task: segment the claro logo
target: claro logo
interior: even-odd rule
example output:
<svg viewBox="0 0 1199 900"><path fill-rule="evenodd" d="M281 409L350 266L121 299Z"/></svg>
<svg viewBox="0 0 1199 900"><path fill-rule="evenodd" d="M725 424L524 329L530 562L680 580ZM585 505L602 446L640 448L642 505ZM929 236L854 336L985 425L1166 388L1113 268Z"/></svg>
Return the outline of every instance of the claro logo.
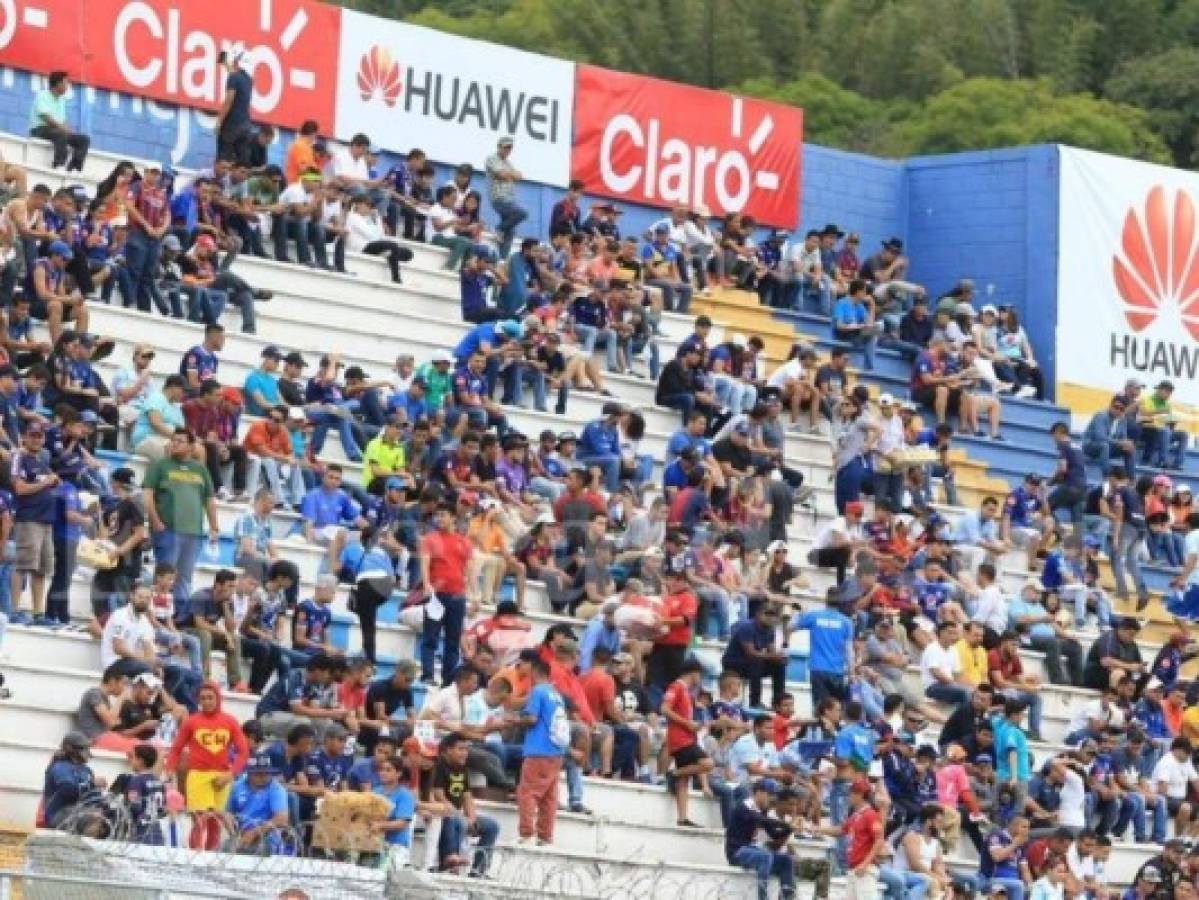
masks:
<svg viewBox="0 0 1199 900"><path fill-rule="evenodd" d="M262 115L275 111L288 88L313 92L318 85L314 69L291 65L286 57L310 25L306 9L289 4L291 15L275 16L275 0L257 0L257 15L224 15L234 11L219 3L221 18L215 20L202 6L181 8L154 5L136 0L125 5L116 17L112 33L114 61L121 75L132 88L159 91L181 103L192 105L212 105L220 100L224 78L217 61L220 51L243 52L242 66L254 76L253 108ZM222 22L219 35L190 21L199 18ZM255 27L241 27L243 19L256 19ZM256 32L257 44L244 36Z"/></svg>
<svg viewBox="0 0 1199 900"><path fill-rule="evenodd" d="M1135 331L1142 331L1162 315L1176 308L1183 325L1194 339L1199 340L1199 249L1196 245L1196 220L1194 203L1186 191L1176 190L1171 201L1162 185L1157 185L1149 191L1142 210L1130 207L1124 219L1120 249L1112 257L1113 279L1124 305L1124 314L1129 325Z"/></svg>
<svg viewBox="0 0 1199 900"><path fill-rule="evenodd" d="M402 90L401 71L399 64L394 60L390 51L383 47L374 45L363 55L359 63L357 78L357 84L360 96L363 101L380 100L388 107L394 107Z"/></svg>
<svg viewBox="0 0 1199 900"><path fill-rule="evenodd" d="M730 98L729 136L738 146L726 148L708 145L690 145L686 140L670 134L659 118L652 117L643 123L627 112L613 116L603 130L599 153L600 174L606 187L619 194L639 192L648 200L692 204L707 203L709 188L719 209L734 211L747 207L754 189L770 193L779 190L780 178L778 172L755 168L755 162L774 131L775 123L768 112L750 128L744 120L745 104L741 98ZM629 145L636 149L635 154L626 152Z"/></svg>

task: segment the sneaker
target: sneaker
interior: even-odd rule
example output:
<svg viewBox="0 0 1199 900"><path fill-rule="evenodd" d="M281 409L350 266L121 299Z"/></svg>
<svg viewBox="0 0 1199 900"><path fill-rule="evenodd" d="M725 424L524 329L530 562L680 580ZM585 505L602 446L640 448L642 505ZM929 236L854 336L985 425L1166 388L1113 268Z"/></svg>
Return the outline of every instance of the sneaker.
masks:
<svg viewBox="0 0 1199 900"><path fill-rule="evenodd" d="M33 627L57 628L58 622L44 615L35 615L30 623Z"/></svg>
<svg viewBox="0 0 1199 900"><path fill-rule="evenodd" d="M1026 398L1024 399L1035 397L1036 389L1029 385L1027 385L1018 389L1014 395L1018 398Z"/></svg>
<svg viewBox="0 0 1199 900"><path fill-rule="evenodd" d="M569 806L569 810L573 813L581 814L590 816L593 815L593 811L580 802L581 803L571 803Z"/></svg>
<svg viewBox="0 0 1199 900"><path fill-rule="evenodd" d="M539 841L534 839L533 837L519 837L515 843L515 847L526 848L530 848L538 845Z"/></svg>
<svg viewBox="0 0 1199 900"><path fill-rule="evenodd" d="M10 615L9 620L10 624L14 625L29 626L33 624L33 618L30 614L23 611L18 611Z"/></svg>

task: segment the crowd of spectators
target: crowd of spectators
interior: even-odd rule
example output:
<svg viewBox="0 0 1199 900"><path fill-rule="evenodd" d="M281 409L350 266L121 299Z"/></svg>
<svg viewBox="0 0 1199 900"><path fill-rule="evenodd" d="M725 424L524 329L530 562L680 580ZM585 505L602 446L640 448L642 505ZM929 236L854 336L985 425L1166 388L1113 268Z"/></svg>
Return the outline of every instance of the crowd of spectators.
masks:
<svg viewBox="0 0 1199 900"><path fill-rule="evenodd" d="M583 208L580 182L553 209L548 243L520 235L518 148L504 137L484 167L492 230L466 164L441 188L420 149L382 173L364 135L334 154L306 122L279 167L265 162L271 129L247 127L235 95L219 121L221 152L212 170L179 187L170 168L120 163L95 192L28 188L5 168L3 300L8 310L0 375L1 453L10 476L0 530L16 547L0 585L8 618L41 627L71 627L70 592L81 547L98 569L89 594L104 674L80 699L75 728L47 770L43 817L64 828L90 793L108 787L86 764L90 747L128 752L131 772L117 789L133 807L143 841L163 843L162 820L182 808L225 813L242 849L276 854L307 850L321 801L341 791L372 791L389 801L381 863L486 874L499 829L474 798L517 803L519 845L554 843L558 806L588 816L586 775L663 786L673 796L677 826L690 829L693 787L719 801L728 861L791 893L804 840L831 835L854 897L1003 889L1007 896L1106 896L1103 868L1113 839L1166 842L1156 872L1162 882L1179 866L1166 836L1196 833L1195 698L1178 670L1199 651L1182 632L1148 663L1140 657L1137 619L1115 616L1098 574L1102 553L1110 555L1122 601L1126 570L1147 602L1136 549L1143 538L1181 569L1174 612L1199 611L1199 522L1168 482L1129 487L1138 449L1146 464L1182 463L1166 383L1144 401L1118 404L1077 445L1061 425L1053 490L1034 472L1008 494L949 518L933 508L934 482L957 504L949 446L955 430L1000 437L998 394L1042 395L1039 370L1013 308L974 307L968 281L930 306L895 238L859 263L857 238L831 225L790 248L785 233L754 242L754 221L734 214L710 231L706 208L678 208L638 236L622 236L611 203ZM232 271L240 253L343 271L346 250L386 256L394 282L418 241L442 246L461 283L462 341L421 361L404 352L386 375L269 344L241 386L221 380L225 304L240 307L243 331L255 330L255 303L271 298ZM713 340L706 315L663 363L662 312L683 313L716 285L756 289L765 303L799 309L813 303L871 368L876 347L894 347L914 359L910 403L854 383L844 346L823 361L804 344L768 376L761 338ZM108 385L93 367L113 346L87 329L87 302L118 289L125 305L203 323L203 337L163 381L150 374L157 347L141 344ZM837 516L820 524L803 565L794 552L794 510L815 493L786 455L787 431L829 433ZM1049 682L1099 691L1072 719L1065 747L1044 745L1040 677L1025 669L1026 651L1043 653ZM536 410L565 413L572 390L602 394L599 413L581 429L522 434L508 419L530 390ZM660 458L646 449L644 412L614 396L645 358L656 404L681 416ZM417 649L399 660L379 650L378 610L398 597ZM320 553L320 575L310 590L282 546L278 511L298 513L297 538ZM785 685L804 634L813 713L801 715ZM345 591L362 633L362 656L345 656L333 609ZM198 568L224 558L217 502L240 503L230 568ZM121 446L148 461L140 487L132 467L107 471L95 451ZM231 692L257 695L254 719L240 722L222 709L221 669ZM1013 592L1003 566L1017 550L1038 573ZM963 832L983 862L975 873L949 867ZM541 635L530 581L562 616ZM1088 491L1085 458L1104 460L1106 483ZM322 457L330 429L353 467ZM236 58L226 58L232 93L247 89ZM408 856L415 825L426 835L422 860ZM34 338L29 318L47 321L51 342Z"/></svg>

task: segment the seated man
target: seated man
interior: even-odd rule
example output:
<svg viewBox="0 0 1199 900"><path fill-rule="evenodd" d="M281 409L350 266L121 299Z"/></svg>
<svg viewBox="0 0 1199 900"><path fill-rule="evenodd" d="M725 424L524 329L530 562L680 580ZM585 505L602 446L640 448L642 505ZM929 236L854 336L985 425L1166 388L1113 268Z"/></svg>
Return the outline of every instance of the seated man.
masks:
<svg viewBox="0 0 1199 900"><path fill-rule="evenodd" d="M321 193L321 175L319 169L309 169L300 174L299 180L285 188L279 196L279 203L286 211L274 217L273 230L275 257L278 261L290 262L287 243L294 240L299 264L329 270L324 230L321 223L323 204Z"/></svg>
<svg viewBox="0 0 1199 900"><path fill-rule="evenodd" d="M864 282L859 279L850 282L848 294L837 302L833 309L832 318L833 336L839 339L847 341L863 351L863 368L868 371L873 370L878 338L882 331L882 324L876 321L874 302L869 296Z"/></svg>
<svg viewBox="0 0 1199 900"><path fill-rule="evenodd" d="M90 138L86 135L74 132L68 127L65 96L70 86L66 71L54 70L47 77L47 87L37 94L30 111L30 136L49 140L53 145L52 169L65 165L68 172L73 171L81 172L90 146Z"/></svg>
<svg viewBox="0 0 1199 900"><path fill-rule="evenodd" d="M249 689L241 673L241 655L242 649L231 602L238 577L232 570L222 569L216 573L212 587L201 589L192 594L187 604L176 611L176 624L197 638L200 644L205 679L211 678L211 651L215 647L224 651L226 669L230 690L243 692Z"/></svg>
<svg viewBox="0 0 1199 900"><path fill-rule="evenodd" d="M237 849L241 852L270 855L295 855L297 838L284 832L288 826L289 812L288 792L278 777L279 771L268 755L257 754L249 758L244 774L237 779L229 795L225 810L230 819L230 827L237 832Z"/></svg>
<svg viewBox="0 0 1199 900"><path fill-rule="evenodd" d="M306 418L302 409L290 411L283 404L269 408L265 418L252 423L243 438L242 446L246 454L246 485L257 496L265 489L274 504L290 509L299 506L305 494L302 466L296 456L287 425L289 415L301 422ZM268 489L259 488L261 473L265 473Z"/></svg>
<svg viewBox="0 0 1199 900"><path fill-rule="evenodd" d="M365 526L366 522L359 507L341 486L343 471L340 465L330 464L326 468L320 485L305 496L300 509L304 537L307 541L327 548L326 571L336 572L341 554L346 544L348 528Z"/></svg>
<svg viewBox="0 0 1199 900"><path fill-rule="evenodd" d="M1114 395L1107 409L1094 413L1082 436L1081 444L1084 455L1090 460L1098 464L1103 474L1107 475L1113 458L1122 461L1126 472L1133 473L1135 469L1135 443L1131 438L1128 428L1127 403L1123 395Z"/></svg>
<svg viewBox="0 0 1199 900"><path fill-rule="evenodd" d="M1154 392L1143 400L1138 417L1141 423L1142 440L1144 444L1143 462L1159 468L1169 468L1180 471L1183 467L1183 459L1188 443L1187 433L1177 427L1178 422L1171 408L1170 399L1174 390L1173 384L1166 379L1155 386Z"/></svg>

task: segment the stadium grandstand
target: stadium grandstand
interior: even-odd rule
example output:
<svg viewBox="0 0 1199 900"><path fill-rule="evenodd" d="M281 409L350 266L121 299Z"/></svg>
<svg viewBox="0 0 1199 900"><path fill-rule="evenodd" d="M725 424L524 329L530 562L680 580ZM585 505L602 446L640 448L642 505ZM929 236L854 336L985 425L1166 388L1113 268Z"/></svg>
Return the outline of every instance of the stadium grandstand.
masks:
<svg viewBox="0 0 1199 900"><path fill-rule="evenodd" d="M0 57L12 106L0 107L0 730L0 897L311 898L947 898L1187 900L1199 881L1199 638L1199 542L1188 318L1196 251L1189 174L1055 145L891 163L804 145L798 109L564 62L300 0L257 7L220 25L190 11L184 55L207 40L213 52L180 62L178 9L153 0L116 15L65 2L26 11ZM74 68L52 68L35 32L47 22L82 42Z"/></svg>

